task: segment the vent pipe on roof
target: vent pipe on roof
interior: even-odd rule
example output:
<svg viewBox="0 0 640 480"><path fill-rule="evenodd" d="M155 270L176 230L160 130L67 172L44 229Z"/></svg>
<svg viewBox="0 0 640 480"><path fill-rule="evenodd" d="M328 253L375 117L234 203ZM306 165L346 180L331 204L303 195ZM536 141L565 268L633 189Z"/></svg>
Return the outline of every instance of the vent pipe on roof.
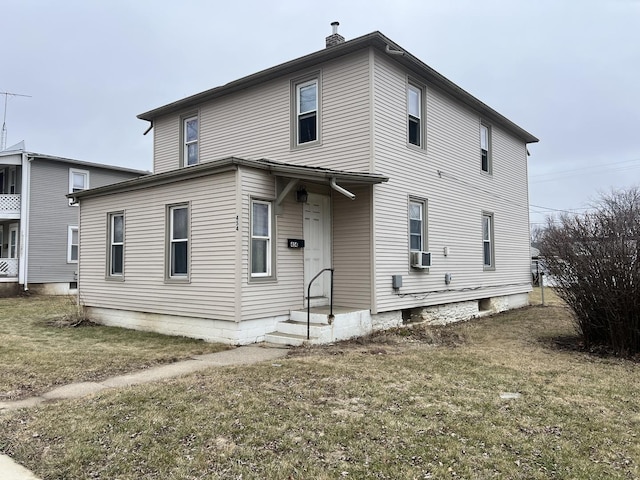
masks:
<svg viewBox="0 0 640 480"><path fill-rule="evenodd" d="M326 37L326 46L327 48L335 46L345 42L345 38L336 32L338 31L339 22L335 21L331 23L332 29L332 35Z"/></svg>

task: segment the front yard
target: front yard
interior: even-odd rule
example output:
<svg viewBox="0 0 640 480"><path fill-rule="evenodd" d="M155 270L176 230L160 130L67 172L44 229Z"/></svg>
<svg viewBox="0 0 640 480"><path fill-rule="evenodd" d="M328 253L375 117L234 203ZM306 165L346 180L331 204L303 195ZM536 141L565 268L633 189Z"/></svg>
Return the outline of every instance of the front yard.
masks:
<svg viewBox="0 0 640 480"><path fill-rule="evenodd" d="M44 393L54 387L77 381L94 381L149 366L187 358L193 355L218 351L227 347L217 344L208 344L202 341L94 325L73 327L68 326L82 318L78 316L74 297L57 297L32 296L19 298L0 298L0 396L0 402L19 399Z"/></svg>
<svg viewBox="0 0 640 480"><path fill-rule="evenodd" d="M325 347L295 349L281 362L251 366L219 368L160 383L104 392L87 399L63 402L0 415L0 449L45 479L181 479L252 478L299 479L370 478L388 479L497 478L528 479L631 479L640 477L640 366L632 361L592 356L577 349L567 312L562 306L533 307L444 328L416 327Z"/></svg>

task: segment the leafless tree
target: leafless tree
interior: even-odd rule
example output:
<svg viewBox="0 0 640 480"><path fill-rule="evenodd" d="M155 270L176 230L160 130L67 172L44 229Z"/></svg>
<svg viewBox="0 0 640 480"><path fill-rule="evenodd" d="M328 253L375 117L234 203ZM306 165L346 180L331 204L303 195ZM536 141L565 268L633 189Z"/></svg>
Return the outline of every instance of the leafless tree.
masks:
<svg viewBox="0 0 640 480"><path fill-rule="evenodd" d="M618 190L601 196L586 214L565 214L549 219L542 238L541 249L549 274L554 277L558 293L573 311L577 329L582 336L586 346L606 346L619 355L634 355L640 353L640 188L634 187L627 190Z"/></svg>

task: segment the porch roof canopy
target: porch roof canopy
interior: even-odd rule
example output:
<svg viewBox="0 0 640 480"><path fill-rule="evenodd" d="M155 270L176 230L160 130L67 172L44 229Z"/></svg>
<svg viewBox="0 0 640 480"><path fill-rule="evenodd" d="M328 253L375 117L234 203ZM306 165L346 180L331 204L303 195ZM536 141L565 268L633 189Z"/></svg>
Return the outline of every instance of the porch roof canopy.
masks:
<svg viewBox="0 0 640 480"><path fill-rule="evenodd" d="M234 157L230 157L222 159L210 161L162 173L149 175L113 184L72 193L66 196L76 202L84 198L94 197L133 191L195 178L212 175L237 169L241 166L264 170L275 176L291 179L290 185L294 185L297 181L304 180L329 185L341 193L346 194L337 182L347 185L372 185L386 182L390 179L383 175L372 173L337 170L319 167L296 165L265 159L253 160Z"/></svg>

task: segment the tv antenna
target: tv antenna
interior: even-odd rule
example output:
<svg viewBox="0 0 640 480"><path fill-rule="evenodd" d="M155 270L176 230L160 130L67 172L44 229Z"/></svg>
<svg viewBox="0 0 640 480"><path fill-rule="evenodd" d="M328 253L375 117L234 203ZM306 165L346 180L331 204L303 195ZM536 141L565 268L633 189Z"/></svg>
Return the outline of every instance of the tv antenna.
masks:
<svg viewBox="0 0 640 480"><path fill-rule="evenodd" d="M0 95L5 95L4 106L3 124L2 127L0 141L0 151L6 149L7 134L6 121L8 96L15 96L26 97L31 98L31 96L22 94L7 92L0 92Z"/></svg>

